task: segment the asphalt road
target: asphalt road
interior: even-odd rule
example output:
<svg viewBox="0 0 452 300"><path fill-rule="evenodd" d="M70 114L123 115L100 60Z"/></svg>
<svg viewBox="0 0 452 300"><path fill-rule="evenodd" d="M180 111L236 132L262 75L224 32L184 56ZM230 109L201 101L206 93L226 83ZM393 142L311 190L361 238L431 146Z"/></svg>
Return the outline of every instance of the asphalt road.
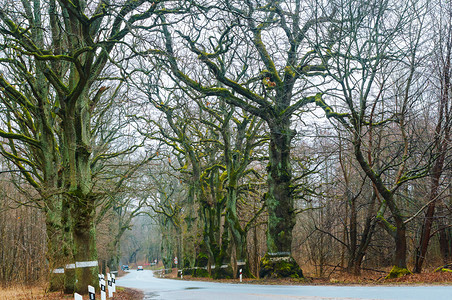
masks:
<svg viewBox="0 0 452 300"><path fill-rule="evenodd" d="M200 300L204 299L221 300L235 300L276 299L280 300L293 299L313 300L352 299L383 299L406 300L452 300L452 285L444 286L311 286L307 285L295 286L267 285L238 284L206 282L190 281L167 279L163 279L154 277L152 271L138 271L132 270L129 274L116 280L116 285L142 290L145 295L145 300L158 299L174 300L181 299L193 299Z"/></svg>

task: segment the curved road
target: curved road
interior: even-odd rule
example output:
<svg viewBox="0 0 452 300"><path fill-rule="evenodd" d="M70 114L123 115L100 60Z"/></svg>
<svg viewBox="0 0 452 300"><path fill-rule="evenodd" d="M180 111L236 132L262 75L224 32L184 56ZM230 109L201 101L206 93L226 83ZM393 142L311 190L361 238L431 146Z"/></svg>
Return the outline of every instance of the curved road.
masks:
<svg viewBox="0 0 452 300"><path fill-rule="evenodd" d="M148 300L155 299L166 299L170 300L181 299L191 299L234 300L239 299L244 300L267 299L271 300L300 299L306 300L359 299L383 299L406 300L452 300L452 285L442 286L311 286L307 285L295 286L267 285L238 284L176 280L172 279L162 279L154 277L152 271L144 271L131 271L127 275L116 280L117 286L127 287L142 290L145 295L144 299Z"/></svg>

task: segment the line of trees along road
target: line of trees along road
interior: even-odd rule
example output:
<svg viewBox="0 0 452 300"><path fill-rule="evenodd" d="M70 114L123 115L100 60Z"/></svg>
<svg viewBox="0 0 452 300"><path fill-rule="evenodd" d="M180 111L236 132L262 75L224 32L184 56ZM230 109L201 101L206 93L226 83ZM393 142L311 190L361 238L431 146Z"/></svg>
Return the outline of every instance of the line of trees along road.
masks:
<svg viewBox="0 0 452 300"><path fill-rule="evenodd" d="M391 277L422 270L424 262L448 265L452 254L451 217L451 156L450 137L451 115L451 4L435 1L347 0L313 1L131 1L1 0L0 31L2 42L0 61L1 148L4 176L25 199L13 201L39 208L45 222L47 266L51 288L84 293L88 284L96 286L98 267L66 269L63 276L50 271L74 262L98 261L96 229L110 232L112 239L101 243L110 269L118 268L120 256L120 240L138 214L149 214L160 227L162 246L160 253L166 266L171 266L175 255L184 268L207 267L193 272L219 278L237 276L238 262L245 261L244 275L303 277L300 266L313 265L321 275L329 263L356 274L364 267L387 267L388 250L381 250L385 245L393 249ZM229 263L228 270L210 267ZM13 278L1 271L3 281ZM148 247L139 244L132 252Z"/></svg>
<svg viewBox="0 0 452 300"><path fill-rule="evenodd" d="M111 105L97 106L105 103L104 97L119 97L113 91L118 83L108 78L109 65L118 57L115 45L122 42L129 33L132 26L152 16L157 4L150 5L147 1L123 1L109 4L103 1L2 1L0 13L2 40L2 73L0 80L2 91L2 128L0 135L4 140L1 151L4 157L19 170L21 175L40 196L34 199L44 211L46 218L48 260L50 269L77 262L97 261L95 226L95 212L98 195L94 188L93 176L98 164L102 164L116 149L105 149L108 153L96 153L97 140L95 135L96 125L93 121L102 121L102 117L96 118L95 113L102 114L99 110L108 109ZM64 271L64 291L86 293L86 285L97 286L98 267L87 267ZM51 277L51 289L58 283Z"/></svg>

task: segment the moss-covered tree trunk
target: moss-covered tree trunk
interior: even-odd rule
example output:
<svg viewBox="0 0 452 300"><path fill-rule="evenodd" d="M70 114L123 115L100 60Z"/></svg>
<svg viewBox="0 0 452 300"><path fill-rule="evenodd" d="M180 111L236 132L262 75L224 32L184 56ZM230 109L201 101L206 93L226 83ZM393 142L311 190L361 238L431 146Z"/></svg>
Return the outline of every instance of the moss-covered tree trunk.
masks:
<svg viewBox="0 0 452 300"><path fill-rule="evenodd" d="M202 212L204 220L203 238L206 254L208 258L207 270L210 277L212 274L211 268L215 263L215 259L219 251L217 240L216 238L218 231L218 229L215 221L216 217L216 210L205 202Z"/></svg>
<svg viewBox="0 0 452 300"><path fill-rule="evenodd" d="M57 269L61 269L68 263L67 259L63 250L63 246L61 242L62 234L61 215L54 205L48 205L45 212L47 243L47 250L46 257L48 262L49 268L49 291L55 291L62 290L64 285L64 273L60 273Z"/></svg>
<svg viewBox="0 0 452 300"><path fill-rule="evenodd" d="M50 195L45 197L44 201L46 204L44 210L46 218L47 248L47 257L50 275L49 278L49 290L52 291L62 290L66 284L73 286L74 279L71 279L71 272L60 273L68 263L72 262L72 252L69 247L71 243L71 234L67 231L69 222L63 201L64 197L59 193L61 186L59 186L61 181L57 174L58 170L61 166L58 157L58 148L54 139L54 133L49 124L49 120L48 111L42 107L41 115L42 137L42 159L44 179L42 193Z"/></svg>
<svg viewBox="0 0 452 300"><path fill-rule="evenodd" d="M194 268L196 261L196 255L197 255L195 250L197 238L196 235L198 223L197 222L195 207L195 187L193 183L189 183L187 201L187 213L185 218L186 230L183 234L183 243L182 247L183 257L183 268Z"/></svg>
<svg viewBox="0 0 452 300"><path fill-rule="evenodd" d="M75 278L74 291L80 293L86 293L86 285L98 286L98 281L97 252L96 245L95 222L95 197L92 191L92 182L90 165L91 147L91 119L89 105L88 87L82 90L79 97L75 100L66 102L62 100L62 108L64 112L64 117L62 122L63 134L64 172L64 176L67 192L66 196L70 209L70 215L71 231L73 244L72 248L75 267ZM74 69L71 73L71 86L75 89L81 78Z"/></svg>
<svg viewBox="0 0 452 300"><path fill-rule="evenodd" d="M121 252L121 238L126 230L129 228L132 219L135 215L134 211L129 217L126 209L122 210L122 208L118 208L118 214L116 218L113 218L113 222L117 224L116 231L109 233L115 237L110 241L108 247L108 251L109 259L107 265L110 271L118 271L119 266L120 262ZM124 212L125 216L121 213Z"/></svg>
<svg viewBox="0 0 452 300"><path fill-rule="evenodd" d="M85 199L76 199L72 209L73 225L72 229L74 245L73 247L74 259L76 264L75 275L76 276L75 291L79 292L83 292L88 285L94 286L98 285L98 280L97 276L98 272L97 261L97 257L96 238L94 222L95 210L94 201L88 197ZM86 262L89 266L76 267L80 263ZM91 265L96 263L96 266Z"/></svg>
<svg viewBox="0 0 452 300"><path fill-rule="evenodd" d="M230 262L232 269L232 277L237 279L238 269L237 261L246 261L247 254L246 249L246 232L243 230L237 215L237 192L236 188L229 187L226 205L225 228L228 232L229 240L229 246L231 254L233 253L235 255L230 255Z"/></svg>
<svg viewBox="0 0 452 300"><path fill-rule="evenodd" d="M268 192L266 196L266 203L268 211L267 254L261 261L260 272L260 277L303 277L302 271L291 255L292 241L292 232L295 225L296 217L294 203L292 180L292 173L290 161L290 147L292 138L295 136L295 131L290 128L290 118L285 118L269 123L270 131L270 143L268 173Z"/></svg>
<svg viewBox="0 0 452 300"><path fill-rule="evenodd" d="M249 264L247 260L247 225L240 221L237 209L237 203L240 197L244 197L240 193L240 187L239 183L246 173L252 157L251 157L253 150L262 140L256 140L257 134L262 125L263 121L256 117L252 117L245 115L241 120L234 118L236 131L235 136L232 134L230 123L235 112L234 108L227 110L226 103L221 102L220 107L224 114L223 123L221 127L221 134L223 139L224 155L226 169L221 177L226 179L225 208L224 236L222 240L222 249L228 249L230 259L228 263L230 263L232 270L232 277L237 278L239 269L238 262L245 262L243 276L248 277L252 276L249 270Z"/></svg>
<svg viewBox="0 0 452 300"><path fill-rule="evenodd" d="M173 258L173 242L171 238L171 232L170 227L169 229L167 225L163 227L162 236L161 247L162 261L165 269L169 269L172 268Z"/></svg>
<svg viewBox="0 0 452 300"><path fill-rule="evenodd" d="M292 174L290 160L290 153L291 141L295 133L290 127L290 120L286 119L282 120L276 120L273 124L269 124L271 132L270 139L268 174L268 193L266 198L266 202L268 210L268 222L267 243L268 253L278 253L290 255L292 242L292 231L295 224L295 213L292 192L293 192L292 179Z"/></svg>

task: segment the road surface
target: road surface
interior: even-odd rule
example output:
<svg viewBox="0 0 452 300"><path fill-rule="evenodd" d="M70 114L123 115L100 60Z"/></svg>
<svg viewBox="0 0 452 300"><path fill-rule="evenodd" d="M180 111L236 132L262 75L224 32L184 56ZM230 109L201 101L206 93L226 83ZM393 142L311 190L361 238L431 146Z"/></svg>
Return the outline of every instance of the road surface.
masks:
<svg viewBox="0 0 452 300"><path fill-rule="evenodd" d="M207 282L189 281L169 279L163 279L154 277L152 271L138 271L132 270L129 274L116 280L117 286L127 287L142 290L145 295L144 300L159 299L175 300L178 299L184 300L189 299L203 300L201 299L224 300L253 300L257 299L268 300L292 300L296 299L309 300L326 300L339 299L343 300L360 299L379 299L410 300L452 300L452 285L443 286L311 286L307 285L293 286L269 285L239 284Z"/></svg>

